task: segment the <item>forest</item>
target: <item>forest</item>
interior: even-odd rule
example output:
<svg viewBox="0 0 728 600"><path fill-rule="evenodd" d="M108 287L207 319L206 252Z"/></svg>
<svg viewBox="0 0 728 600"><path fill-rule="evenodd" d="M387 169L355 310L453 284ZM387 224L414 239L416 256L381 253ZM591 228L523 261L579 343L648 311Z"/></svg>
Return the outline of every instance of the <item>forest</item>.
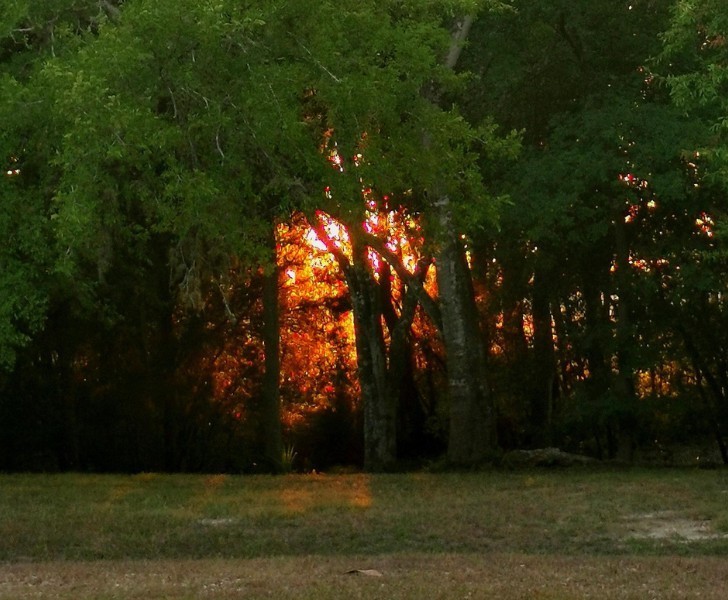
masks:
<svg viewBox="0 0 728 600"><path fill-rule="evenodd" d="M703 448L728 465L728 254L725 248L728 182L728 11L723 0L318 0L309 3L272 0L0 0L0 471L213 472L250 473L348 468L381 471L439 465L460 468L499 463L507 452L551 447L605 461L670 463L680 448Z"/></svg>

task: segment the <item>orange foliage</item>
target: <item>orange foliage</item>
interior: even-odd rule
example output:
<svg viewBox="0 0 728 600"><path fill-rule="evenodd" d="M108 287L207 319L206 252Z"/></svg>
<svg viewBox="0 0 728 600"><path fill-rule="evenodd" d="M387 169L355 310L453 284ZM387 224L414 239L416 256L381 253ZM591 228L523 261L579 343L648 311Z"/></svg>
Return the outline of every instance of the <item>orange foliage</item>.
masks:
<svg viewBox="0 0 728 600"><path fill-rule="evenodd" d="M343 399L353 404L358 396L358 386L355 374L356 364L353 323L346 283L335 262L300 214L289 223L279 225L277 231L278 249L278 263L281 272L280 291L281 315L281 377L285 427L292 428L304 422L309 414L331 407ZM349 243L343 227L332 221L329 225L329 233L344 244Z"/></svg>
<svg viewBox="0 0 728 600"><path fill-rule="evenodd" d="M284 400L284 424L290 428L303 423L310 414L346 401L351 409L355 409L359 391L356 374L356 355L353 318L347 285L336 261L302 215L297 215L288 223L280 224L277 229L277 250L281 279L280 283L282 366L282 389ZM384 240L387 249L400 259L407 270L414 274L421 253L423 238L417 221L402 210L379 210L368 189L363 191L368 208L364 230ZM368 256L375 279L387 276L395 313L400 311L404 284L375 251L370 249ZM327 233L348 259L352 256L349 235L345 227L324 213L319 213ZM433 337L432 325L419 313L413 324L414 339ZM434 269L430 269L424 286L431 294L436 292Z"/></svg>

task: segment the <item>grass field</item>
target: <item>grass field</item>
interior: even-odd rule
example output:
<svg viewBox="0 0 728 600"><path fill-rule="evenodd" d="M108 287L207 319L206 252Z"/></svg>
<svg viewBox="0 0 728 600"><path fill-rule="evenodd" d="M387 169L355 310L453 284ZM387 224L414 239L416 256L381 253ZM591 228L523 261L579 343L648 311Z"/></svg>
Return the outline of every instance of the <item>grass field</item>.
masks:
<svg viewBox="0 0 728 600"><path fill-rule="evenodd" d="M728 472L720 470L572 470L446 474L252 476L108 475L0 475L0 598L500 598L724 598L728 596Z"/></svg>

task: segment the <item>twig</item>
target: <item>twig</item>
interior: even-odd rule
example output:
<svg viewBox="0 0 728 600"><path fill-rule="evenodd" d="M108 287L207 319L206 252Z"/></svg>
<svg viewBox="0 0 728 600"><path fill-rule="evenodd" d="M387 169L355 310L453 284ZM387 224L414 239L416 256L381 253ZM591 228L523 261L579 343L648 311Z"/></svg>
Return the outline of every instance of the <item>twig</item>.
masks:
<svg viewBox="0 0 728 600"><path fill-rule="evenodd" d="M310 56L317 66L327 73L336 83L342 83L342 80L336 76L316 58L306 46L296 38L294 38L299 45L304 49L309 56Z"/></svg>
<svg viewBox="0 0 728 600"><path fill-rule="evenodd" d="M220 291L226 314L229 320L233 325L237 323L237 318L231 309L225 292L222 283L218 283L219 292Z"/></svg>
<svg viewBox="0 0 728 600"><path fill-rule="evenodd" d="M219 127L215 137L216 147L223 160L225 159L225 155L221 147L219 137Z"/></svg>
<svg viewBox="0 0 728 600"><path fill-rule="evenodd" d="M173 119L177 119L178 113L177 106L174 94L171 88L172 87L168 87L168 90L170 94L173 106L174 113L173 115Z"/></svg>

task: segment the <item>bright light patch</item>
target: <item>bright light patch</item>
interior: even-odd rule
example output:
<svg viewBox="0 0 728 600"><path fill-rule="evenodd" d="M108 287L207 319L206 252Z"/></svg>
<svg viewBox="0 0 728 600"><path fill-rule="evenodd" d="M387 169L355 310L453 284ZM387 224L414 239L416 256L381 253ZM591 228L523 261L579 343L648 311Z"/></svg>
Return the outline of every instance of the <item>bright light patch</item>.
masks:
<svg viewBox="0 0 728 600"><path fill-rule="evenodd" d="M711 238L715 235L713 230L715 223L712 217L704 212L697 218L696 217L695 223L699 231L708 237Z"/></svg>

